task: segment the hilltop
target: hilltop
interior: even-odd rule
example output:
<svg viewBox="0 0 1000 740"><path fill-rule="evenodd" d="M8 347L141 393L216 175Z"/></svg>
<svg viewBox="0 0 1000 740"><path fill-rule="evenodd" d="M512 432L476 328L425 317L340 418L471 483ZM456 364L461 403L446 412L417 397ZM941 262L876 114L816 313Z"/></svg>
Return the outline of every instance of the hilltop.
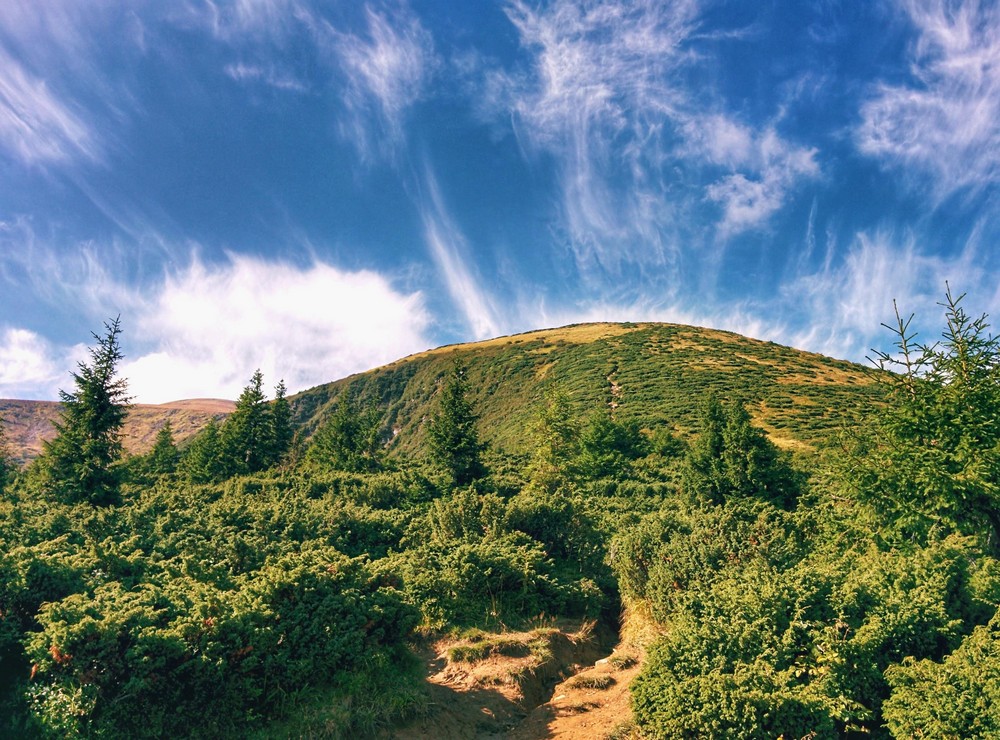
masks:
<svg viewBox="0 0 1000 740"><path fill-rule="evenodd" d="M472 403L480 416L482 438L503 452L516 454L528 451L525 431L531 427L549 390L562 392L576 415L583 416L610 406L617 421L634 421L647 431L665 427L686 437L695 430L702 397L711 392L746 402L755 420L779 447L812 453L849 420L859 404L878 394L870 368L719 330L660 323L592 323L535 331L473 343L446 346L406 357L389 365L301 392L291 399L296 419L308 432L316 428L341 392L350 391L363 402L373 401L384 412L385 428L393 455L419 455L424 443L423 421L430 416L433 397L442 377L458 363L465 368Z"/></svg>

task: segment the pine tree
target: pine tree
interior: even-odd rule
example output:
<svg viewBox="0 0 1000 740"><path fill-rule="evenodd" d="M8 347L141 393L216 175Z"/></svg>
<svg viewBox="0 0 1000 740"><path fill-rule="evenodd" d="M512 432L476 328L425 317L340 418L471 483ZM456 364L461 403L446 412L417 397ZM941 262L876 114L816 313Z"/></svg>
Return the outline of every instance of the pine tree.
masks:
<svg viewBox="0 0 1000 740"><path fill-rule="evenodd" d="M176 471L179 455L173 436L170 422L168 419L158 432L153 447L147 455L145 462L146 473L154 476L169 475Z"/></svg>
<svg viewBox="0 0 1000 740"><path fill-rule="evenodd" d="M486 472L480 457L484 446L479 441L476 425L477 417L467 398L466 377L464 368L456 365L446 378L440 393L437 412L431 418L428 429L431 451L435 463L449 475L453 484L463 486L483 476Z"/></svg>
<svg viewBox="0 0 1000 740"><path fill-rule="evenodd" d="M120 482L116 465L123 455L122 428L130 407L126 379L116 377L117 365L123 357L118 338L121 331L120 316L105 324L106 332L103 336L93 335L98 345L90 349L90 363L80 362L78 372L73 373L76 392L60 391L63 408L61 419L56 425L56 437L45 444L42 461L47 490L54 496L69 503L87 502L96 506L117 504L120 500Z"/></svg>
<svg viewBox="0 0 1000 740"><path fill-rule="evenodd" d="M244 475L260 471L270 466L272 455L272 419L265 395L262 390L263 381L262 372L258 369L253 375L250 382L243 390L237 401L235 410L225 421L220 433L223 452L223 462L227 475Z"/></svg>
<svg viewBox="0 0 1000 740"><path fill-rule="evenodd" d="M322 465L336 469L357 472L376 470L381 466L382 447L379 432L379 415L376 407L371 405L364 410L350 391L345 391L338 398L334 409L315 434L307 454L310 459Z"/></svg>
<svg viewBox="0 0 1000 740"><path fill-rule="evenodd" d="M290 451L294 434L291 421L292 413L291 407L286 395L287 391L284 381L280 380L275 389L275 396L270 409L271 429L270 433L271 447L269 458L269 464L275 464L281 462Z"/></svg>
<svg viewBox="0 0 1000 740"><path fill-rule="evenodd" d="M181 459L180 467L184 476L190 483L210 483L219 481L225 477L226 470L222 460L223 452L219 425L214 416L193 439Z"/></svg>
<svg viewBox="0 0 1000 740"><path fill-rule="evenodd" d="M692 446L685 462L683 477L686 490L692 495L718 504L732 498L754 497L783 506L791 506L797 497L799 488L798 476L779 451L762 430L752 425L750 416L743 403L732 403L725 410L715 395L710 395L703 410L703 428L701 434Z"/></svg>

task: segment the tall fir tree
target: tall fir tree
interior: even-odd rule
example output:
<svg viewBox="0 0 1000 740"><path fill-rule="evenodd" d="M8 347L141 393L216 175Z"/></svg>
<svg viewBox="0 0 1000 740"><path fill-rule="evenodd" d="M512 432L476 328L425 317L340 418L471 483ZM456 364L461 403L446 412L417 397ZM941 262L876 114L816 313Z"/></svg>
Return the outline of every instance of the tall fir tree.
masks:
<svg viewBox="0 0 1000 740"><path fill-rule="evenodd" d="M292 425L292 413L291 406L287 397L287 389L282 378L275 388L275 396L270 408L271 429L270 436L271 448L268 462L273 465L282 461L290 451L294 435Z"/></svg>
<svg viewBox="0 0 1000 740"><path fill-rule="evenodd" d="M483 446L479 439L477 428L477 417L467 397L467 378L465 369L457 364L445 379L440 392L437 411L431 418L428 428L429 441L434 462L450 477L453 484L459 486L465 485L483 476L486 472L481 457Z"/></svg>
<svg viewBox="0 0 1000 740"><path fill-rule="evenodd" d="M183 476L191 483L209 483L216 482L225 477L226 470L223 461L223 451L221 441L220 426L214 416L193 439L182 456L179 465Z"/></svg>
<svg viewBox="0 0 1000 740"><path fill-rule="evenodd" d="M846 488L857 498L871 505L888 524L910 538L950 532L986 535L994 552L1000 553L1000 339L990 333L986 314L972 319L961 306L964 295L955 297L948 287L943 304L945 325L940 342L920 344L910 326L913 316L904 320L897 311L894 325L883 325L895 334L894 352L876 352L875 362L885 371L877 377L887 391L888 401L848 438L848 451L841 472Z"/></svg>
<svg viewBox="0 0 1000 740"><path fill-rule="evenodd" d="M6 487L11 481L15 472L15 465L11 458L6 435L6 424L4 418L0 415L0 493L2 493Z"/></svg>
<svg viewBox="0 0 1000 740"><path fill-rule="evenodd" d="M176 470L179 457L179 453L175 443L170 422L168 419L158 432L152 448L146 456L145 463L146 473L156 476L173 474Z"/></svg>
<svg viewBox="0 0 1000 740"><path fill-rule="evenodd" d="M381 466L382 447L379 432L379 415L376 407L371 405L364 409L350 391L345 391L338 397L333 411L322 424L314 436L307 454L309 459L322 465L336 469L357 472L376 470Z"/></svg>
<svg viewBox="0 0 1000 740"><path fill-rule="evenodd" d="M262 388L264 379L259 368L253 375L249 383L243 390L236 403L236 408L223 424L220 434L223 453L223 462L227 475L244 475L264 470L271 465L273 448L271 411Z"/></svg>
<svg viewBox="0 0 1000 740"><path fill-rule="evenodd" d="M121 330L120 317L105 323L104 336L93 335L98 344L90 350L90 363L79 362L78 372L73 373L75 392L60 391L63 408L60 421L55 424L57 435L45 444L42 459L46 488L52 496L69 503L85 502L96 506L111 505L120 503L120 478L116 465L123 455L122 428L130 407L126 380L117 376L117 367L123 356L119 342Z"/></svg>

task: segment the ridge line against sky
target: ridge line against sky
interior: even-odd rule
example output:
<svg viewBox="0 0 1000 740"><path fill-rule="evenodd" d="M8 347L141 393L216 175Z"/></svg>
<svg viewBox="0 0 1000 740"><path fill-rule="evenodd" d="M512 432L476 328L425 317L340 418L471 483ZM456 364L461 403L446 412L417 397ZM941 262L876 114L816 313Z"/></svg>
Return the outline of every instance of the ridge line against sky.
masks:
<svg viewBox="0 0 1000 740"><path fill-rule="evenodd" d="M0 397L55 399L103 321L121 314L129 389L140 402L236 396L258 366L271 385L283 378L293 393L434 346L583 321L659 320L713 326L857 362L890 340L879 324L892 318L894 298L929 342L938 337L945 280L966 297L968 313L1000 313L1000 3L924 0L726 2L722 0L564 0L461 3L427 0L326 3L315 0L93 0L5 0L0 15Z"/></svg>

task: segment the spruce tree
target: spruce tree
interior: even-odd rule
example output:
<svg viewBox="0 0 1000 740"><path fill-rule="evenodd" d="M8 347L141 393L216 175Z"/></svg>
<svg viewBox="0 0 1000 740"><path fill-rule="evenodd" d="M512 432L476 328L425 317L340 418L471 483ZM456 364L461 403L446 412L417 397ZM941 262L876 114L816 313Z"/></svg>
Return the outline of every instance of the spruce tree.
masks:
<svg viewBox="0 0 1000 740"><path fill-rule="evenodd" d="M153 447L147 455L145 462L146 473L154 476L167 475L174 473L177 467L179 455L173 436L170 422L168 419L158 432Z"/></svg>
<svg viewBox="0 0 1000 740"><path fill-rule="evenodd" d="M458 486L466 485L484 475L485 471L481 458L483 447L479 440L476 424L478 419L467 397L467 380L464 368L456 365L446 378L439 396L438 409L431 419L428 428L429 441L434 462L451 478L452 483Z"/></svg>
<svg viewBox="0 0 1000 740"><path fill-rule="evenodd" d="M220 433L223 452L223 465L228 475L244 475L260 471L270 466L272 459L272 424L271 413L262 389L263 379L261 372L258 368L253 375L250 382L243 390L237 401L235 410L225 421Z"/></svg>
<svg viewBox="0 0 1000 740"><path fill-rule="evenodd" d="M90 349L90 363L79 362L78 372L73 373L75 392L60 391L63 408L60 421L56 423L56 437L45 444L42 462L47 491L58 499L71 503L85 502L96 506L117 504L120 500L120 480L116 465L123 455L122 428L130 407L126 380L117 376L117 366L123 357L119 342L121 329L119 316L106 324L104 336L93 335L98 345Z"/></svg>
<svg viewBox="0 0 1000 740"><path fill-rule="evenodd" d="M886 372L877 376L887 392L888 404L875 410L855 434L841 471L846 487L857 498L871 504L889 526L912 538L952 532L987 535L994 552L1000 552L1000 339L990 334L986 314L972 319L961 305L964 295L955 297L948 287L943 304L945 325L940 342L920 344L910 326L913 316L904 320L897 311L894 325L884 325L896 336L893 352L876 352L875 363Z"/></svg>
<svg viewBox="0 0 1000 740"><path fill-rule="evenodd" d="M704 407L702 433L692 446L685 462L683 477L685 488L692 496L718 504L732 498L755 497L782 506L791 506L798 496L799 484L798 476L775 445L768 439L764 431L752 425L750 416L743 403L735 402L724 408L715 396L711 394Z"/></svg>
<svg viewBox="0 0 1000 740"><path fill-rule="evenodd" d="M269 464L276 464L282 461L289 452L291 448L293 437L292 420L292 410L286 395L287 391L284 381L280 380L275 389L275 396L270 409L271 429L270 435L271 447L269 458Z"/></svg>
<svg viewBox="0 0 1000 740"><path fill-rule="evenodd" d="M377 470L381 465L381 440L379 434L379 416L376 406L370 405L365 410L350 391L344 391L338 398L333 411L322 424L314 436L307 455L309 459L327 467L354 472Z"/></svg>
<svg viewBox="0 0 1000 740"><path fill-rule="evenodd" d="M2 416L0 416L0 494L12 479L15 471L15 467L10 455L6 437L5 422Z"/></svg>
<svg viewBox="0 0 1000 740"><path fill-rule="evenodd" d="M209 483L216 482L225 477L225 468L222 457L223 453L220 436L220 427L214 416L195 437L187 448L181 460L182 473L190 483Z"/></svg>

